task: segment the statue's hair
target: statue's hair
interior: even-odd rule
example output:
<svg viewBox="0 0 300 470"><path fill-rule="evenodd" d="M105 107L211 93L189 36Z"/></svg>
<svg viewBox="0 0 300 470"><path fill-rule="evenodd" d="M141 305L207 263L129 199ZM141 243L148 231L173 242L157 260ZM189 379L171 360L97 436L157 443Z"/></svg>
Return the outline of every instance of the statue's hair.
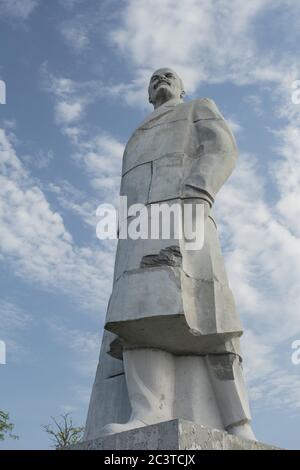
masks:
<svg viewBox="0 0 300 470"><path fill-rule="evenodd" d="M168 69L178 77L180 84L181 88L181 92L180 97L181 99L185 94L187 92L185 92L183 83L181 79L177 73L174 70L170 69ZM149 82L148 90L148 94L149 102L152 103L150 96L150 84ZM156 72L156 71L152 73L151 79ZM158 70L160 70L159 68Z"/></svg>

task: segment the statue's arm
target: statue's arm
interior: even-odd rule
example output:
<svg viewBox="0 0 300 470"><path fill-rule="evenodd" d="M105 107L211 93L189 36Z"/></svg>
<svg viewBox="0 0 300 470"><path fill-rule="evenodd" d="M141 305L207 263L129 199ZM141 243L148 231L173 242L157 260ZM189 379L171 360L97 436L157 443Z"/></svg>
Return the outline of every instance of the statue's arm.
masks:
<svg viewBox="0 0 300 470"><path fill-rule="evenodd" d="M236 143L232 133L228 125L218 110L214 102L210 100L199 100L198 111L196 108L194 123L195 128L194 133L197 143L195 147L195 152L189 166L189 170L184 183L184 197L202 197L212 205L217 193L233 171L238 154Z"/></svg>

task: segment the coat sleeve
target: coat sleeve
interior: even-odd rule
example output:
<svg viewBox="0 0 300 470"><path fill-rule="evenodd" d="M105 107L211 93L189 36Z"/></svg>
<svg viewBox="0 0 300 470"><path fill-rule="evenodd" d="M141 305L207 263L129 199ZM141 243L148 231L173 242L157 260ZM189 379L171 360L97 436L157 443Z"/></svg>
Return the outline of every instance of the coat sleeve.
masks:
<svg viewBox="0 0 300 470"><path fill-rule="evenodd" d="M184 186L183 190L185 198L193 197L199 197L205 199L212 205L217 193L233 171L238 154L236 143L233 135L226 122L213 101L208 99L196 100L194 109L193 130L194 139L197 143L194 152L190 159L188 171L184 181Z"/></svg>

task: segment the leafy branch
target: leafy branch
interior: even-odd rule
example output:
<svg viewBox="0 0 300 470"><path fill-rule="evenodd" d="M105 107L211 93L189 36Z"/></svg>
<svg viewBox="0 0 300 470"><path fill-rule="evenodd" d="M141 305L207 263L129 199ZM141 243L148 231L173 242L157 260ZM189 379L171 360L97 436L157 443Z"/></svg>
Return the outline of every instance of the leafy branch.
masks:
<svg viewBox="0 0 300 470"><path fill-rule="evenodd" d="M14 424L10 422L9 413L3 412L5 411L0 410L0 441L2 441L7 437L11 438L12 439L19 439L19 437L13 434L12 433L12 432L14 428Z"/></svg>
<svg viewBox="0 0 300 470"><path fill-rule="evenodd" d="M52 423L42 426L45 432L49 435L55 449L61 449L77 443L83 438L84 427L75 427L69 413L67 413L60 416L58 421L58 419L54 417L51 417Z"/></svg>

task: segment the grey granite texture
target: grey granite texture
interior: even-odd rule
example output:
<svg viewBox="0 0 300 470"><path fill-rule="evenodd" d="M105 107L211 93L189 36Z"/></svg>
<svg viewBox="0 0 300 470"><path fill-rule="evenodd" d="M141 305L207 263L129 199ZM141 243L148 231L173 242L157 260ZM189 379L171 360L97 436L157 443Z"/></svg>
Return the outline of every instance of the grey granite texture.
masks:
<svg viewBox="0 0 300 470"><path fill-rule="evenodd" d="M89 440L73 446L68 450L175 450L280 450L273 446L231 435L226 432L193 423L188 421L175 419L170 421L163 422L141 428L134 429L116 434Z"/></svg>
<svg viewBox="0 0 300 470"><path fill-rule="evenodd" d="M131 135L124 150L120 194L127 202L128 210L121 210L122 227L116 254L113 287L106 315L104 336L86 424L85 442L109 435L135 436L134 439L145 439L146 430L135 430L141 424L149 429L161 429L148 426L174 420L187 420L196 424L226 431L233 435L256 440L250 425L251 417L244 377L239 339L242 334L242 327L227 277L215 220L212 210L217 194L233 171L238 157L238 150L233 134L214 101L205 97L183 102L184 89L182 81L176 72L168 68L155 70L149 81L149 99L154 109ZM142 221L148 227L141 238L131 232L130 227L139 225L135 219L136 209L143 213ZM180 237L176 228L183 224L185 234L195 231L204 242L191 248L188 236ZM115 448L118 437L105 438ZM186 222L185 217L192 206L195 210ZM177 214L172 223L168 217L173 210ZM154 216L164 213L164 224ZM179 448L174 433L171 444Z"/></svg>

